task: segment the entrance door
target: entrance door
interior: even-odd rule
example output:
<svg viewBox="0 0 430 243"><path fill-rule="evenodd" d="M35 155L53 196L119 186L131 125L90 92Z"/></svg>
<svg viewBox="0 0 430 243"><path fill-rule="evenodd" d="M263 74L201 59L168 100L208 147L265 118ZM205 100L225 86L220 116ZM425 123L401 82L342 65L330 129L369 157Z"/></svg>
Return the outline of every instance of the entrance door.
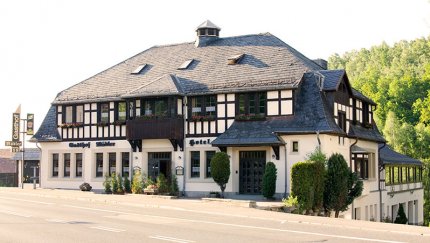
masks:
<svg viewBox="0 0 430 243"><path fill-rule="evenodd" d="M151 152L153 153L148 153L148 177L150 177L154 182L160 173L163 174L169 181L171 174L171 153L169 152Z"/></svg>
<svg viewBox="0 0 430 243"><path fill-rule="evenodd" d="M239 168L240 166L239 175L239 193L244 194L261 194L261 188L263 176L265 168L266 158L266 151L239 151Z"/></svg>

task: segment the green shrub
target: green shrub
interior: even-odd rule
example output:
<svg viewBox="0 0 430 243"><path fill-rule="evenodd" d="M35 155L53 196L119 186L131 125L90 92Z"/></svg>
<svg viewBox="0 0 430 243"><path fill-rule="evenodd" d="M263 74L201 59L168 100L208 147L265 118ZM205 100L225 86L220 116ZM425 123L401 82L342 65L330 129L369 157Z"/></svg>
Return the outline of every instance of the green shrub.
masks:
<svg viewBox="0 0 430 243"><path fill-rule="evenodd" d="M263 176L262 185L262 193L264 197L268 198L272 198L276 191L276 187L277 171L276 165L272 162L267 162L265 166L265 172Z"/></svg>
<svg viewBox="0 0 430 243"><path fill-rule="evenodd" d="M114 171L111 175L111 180L110 178L111 182L112 192L116 194L118 191L118 182L117 177L115 172Z"/></svg>
<svg viewBox="0 0 430 243"><path fill-rule="evenodd" d="M160 173L157 178L157 183L156 183L158 190L158 192L162 194L167 193L169 193L169 185L167 180L164 174Z"/></svg>
<svg viewBox="0 0 430 243"><path fill-rule="evenodd" d="M325 184L325 175L326 171L325 167L327 163L327 159L325 154L321 152L321 151L318 147L315 151L308 155L308 159L312 162L313 171L313 175L314 195L314 200L312 208L314 212L316 212L320 211L323 207Z"/></svg>
<svg viewBox="0 0 430 243"><path fill-rule="evenodd" d="M140 171L141 170L135 170L133 174L131 190L133 194L139 194L143 193L143 180L142 175Z"/></svg>
<svg viewBox="0 0 430 243"><path fill-rule="evenodd" d="M402 204L400 204L398 212L396 218L394 222L396 224L406 224L408 222L408 218L407 218Z"/></svg>
<svg viewBox="0 0 430 243"><path fill-rule="evenodd" d="M363 189L363 185L362 181L359 181L355 173L351 172L348 167L347 163L344 158L341 154L336 153L331 156L328 161L324 195L324 207L329 215L331 211L335 211L335 217L337 218L340 212L347 210L349 205L353 202L354 198L355 198L361 195Z"/></svg>
<svg viewBox="0 0 430 243"><path fill-rule="evenodd" d="M293 165L291 172L292 186L292 196L297 198L301 206L302 210L307 211L311 210L314 206L314 198L315 194L314 181L314 169L315 165L311 162L308 161L304 162L299 162Z"/></svg>
<svg viewBox="0 0 430 243"><path fill-rule="evenodd" d="M117 174L117 179L118 187L116 193L120 194L124 194L124 190L123 179L121 175L119 174Z"/></svg>
<svg viewBox="0 0 430 243"><path fill-rule="evenodd" d="M124 179L124 191L127 193L131 193L131 184L129 179L128 176L125 176Z"/></svg>
<svg viewBox="0 0 430 243"><path fill-rule="evenodd" d="M229 180L230 174L230 163L229 158L227 154L223 152L217 152L213 157L210 162L211 168L211 175L214 181L220 186L221 192L221 197L224 198L224 191Z"/></svg>
<svg viewBox="0 0 430 243"><path fill-rule="evenodd" d="M170 188L170 195L175 196L179 196L179 188L177 178L175 174L172 175L172 176Z"/></svg>
<svg viewBox="0 0 430 243"><path fill-rule="evenodd" d="M105 178L105 179L103 183L104 188L104 192L108 194L112 193L111 183L111 179L106 173Z"/></svg>

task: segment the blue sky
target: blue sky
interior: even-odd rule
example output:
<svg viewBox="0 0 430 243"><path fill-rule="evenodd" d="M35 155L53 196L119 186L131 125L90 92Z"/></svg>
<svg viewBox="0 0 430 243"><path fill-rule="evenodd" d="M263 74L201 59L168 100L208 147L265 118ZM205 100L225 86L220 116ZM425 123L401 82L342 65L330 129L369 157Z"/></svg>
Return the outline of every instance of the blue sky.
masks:
<svg viewBox="0 0 430 243"><path fill-rule="evenodd" d="M263 1L243 0L193 1L162 0L152 1L126 0L75 0L71 1L55 0L1 0L0 5L0 80L2 84L0 99L0 147L4 147L4 141L11 139L12 115L18 105L22 103L22 113L35 113L35 128L38 128L57 93L146 49L154 45L190 42L195 39L195 28L207 18L222 28L220 36L231 36L270 32L310 58L326 58L335 53L342 53L356 49L366 48L386 42L392 44L398 41L430 36L430 0L311 0L289 1L269 0Z"/></svg>

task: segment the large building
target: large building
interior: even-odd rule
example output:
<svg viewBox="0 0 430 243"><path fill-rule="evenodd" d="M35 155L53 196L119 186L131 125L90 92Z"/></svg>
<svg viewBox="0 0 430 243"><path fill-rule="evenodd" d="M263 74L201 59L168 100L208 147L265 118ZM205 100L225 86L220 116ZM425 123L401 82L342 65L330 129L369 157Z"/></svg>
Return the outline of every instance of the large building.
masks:
<svg viewBox="0 0 430 243"><path fill-rule="evenodd" d="M260 194L262 178L266 162L273 161L278 169L276 194L279 198L290 193L290 173L292 165L303 160L318 147L326 154L341 153L364 182L363 196L355 200L343 217L370 220L395 217L399 204L404 204L411 224L422 223L423 193L421 179L421 163L393 152L385 143L372 118L377 104L351 87L345 70L328 70L325 60L311 60L306 57L270 33L228 37L219 37L220 28L207 20L196 29L197 38L195 42L152 47L59 93L33 140L39 143L42 149L41 164L41 177L43 188L77 188L83 182L87 182L97 189L101 189L104 175L116 171L128 177L134 169L140 169L149 176L154 177L161 173L168 177L176 172L181 189L189 196L201 196L220 189L210 176L210 161L215 152L224 151L230 156L231 174L226 190L227 195L246 194ZM385 160L381 159L382 151L387 151Z"/></svg>

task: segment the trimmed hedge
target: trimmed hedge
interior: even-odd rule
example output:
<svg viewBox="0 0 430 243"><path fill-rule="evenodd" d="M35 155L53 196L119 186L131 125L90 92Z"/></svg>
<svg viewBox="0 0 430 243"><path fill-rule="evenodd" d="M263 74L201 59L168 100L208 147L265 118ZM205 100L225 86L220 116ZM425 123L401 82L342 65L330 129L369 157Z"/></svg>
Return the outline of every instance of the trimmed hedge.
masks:
<svg viewBox="0 0 430 243"><path fill-rule="evenodd" d="M272 162L267 162L265 166L265 172L263 176L262 185L262 192L263 196L269 199L273 198L274 193L275 195L276 188L277 170L275 164Z"/></svg>
<svg viewBox="0 0 430 243"><path fill-rule="evenodd" d="M308 211L312 209L314 205L314 196L315 192L314 185L314 167L315 167L313 163L309 161L299 162L293 165L291 172L292 186L292 196L297 197L299 204L300 210Z"/></svg>

